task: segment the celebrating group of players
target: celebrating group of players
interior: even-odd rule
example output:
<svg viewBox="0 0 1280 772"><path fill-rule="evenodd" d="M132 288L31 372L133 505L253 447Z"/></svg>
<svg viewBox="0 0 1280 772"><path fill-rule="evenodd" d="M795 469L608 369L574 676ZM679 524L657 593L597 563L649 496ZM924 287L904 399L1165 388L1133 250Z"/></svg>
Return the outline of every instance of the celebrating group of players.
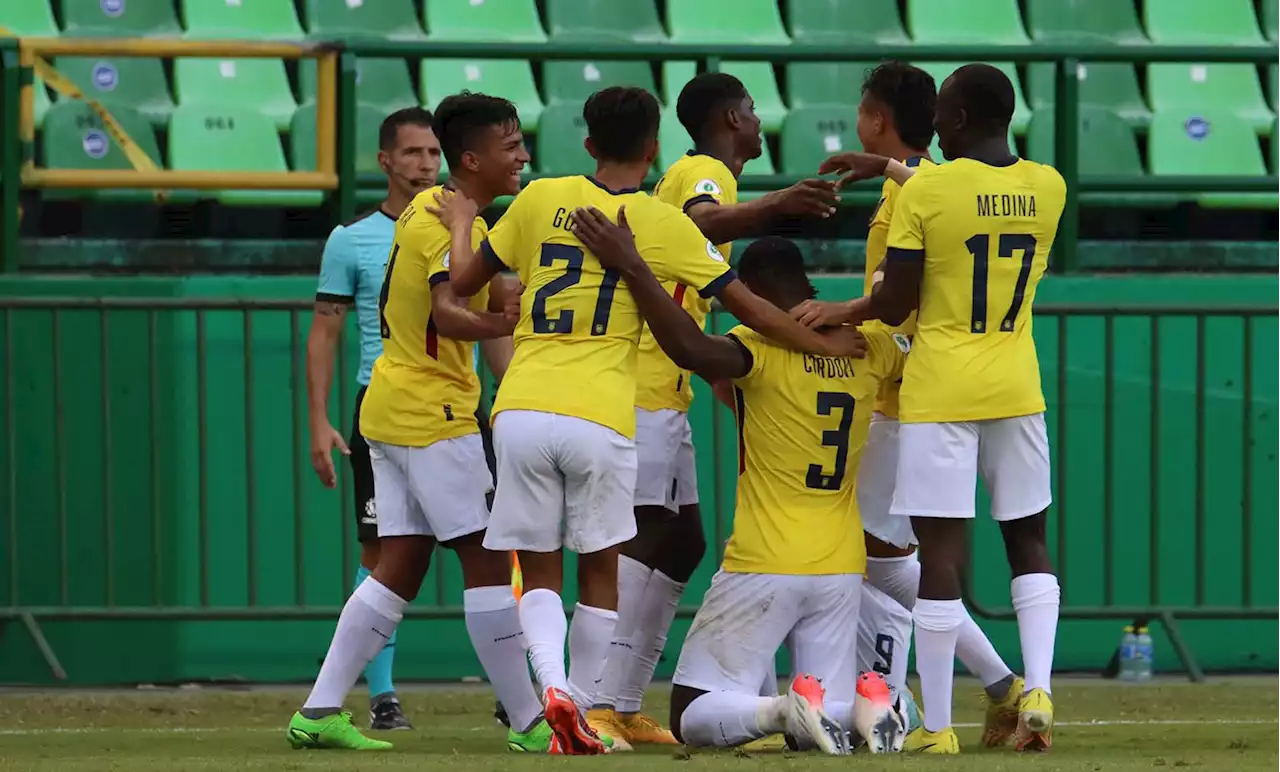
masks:
<svg viewBox="0 0 1280 772"><path fill-rule="evenodd" d="M844 755L862 741L874 751L959 752L950 717L954 657L980 678L989 697L983 744L1047 751L1054 719L1049 686L1060 593L1044 545L1051 470L1030 311L1063 208L1064 184L1055 170L1012 155L1006 140L1014 102L1012 84L997 68L962 66L937 89L927 72L893 61L867 73L856 127L866 152L835 155L819 171L845 174L838 183L815 179L739 204L736 178L761 151L760 123L742 83L718 72L698 75L680 93L676 112L696 148L667 169L651 197L639 190L656 157L660 106L644 89L612 86L591 96L582 110L596 174L519 182L528 158L515 107L501 98L466 92L444 99L433 116L415 108L394 114L384 123L379 158L391 184L382 208L330 235L308 350L313 463L326 485L334 485L332 448L352 455L364 564L312 691L287 730L293 747L383 749L391 744L361 735L341 706L363 669L370 685L372 729L408 728L389 676L396 628L419 589L437 541L455 551L462 565L466 629L508 721L510 750L586 756L648 742L730 747L784 736L792 746ZM737 415L739 474L733 534L679 655L668 730L639 711L686 584L705 553L689 422L695 372ZM843 182L883 175L887 178L868 233L866 295L847 302L818 302L797 245L775 236L754 241L730 269L732 240L760 234L785 217L831 217ZM1007 546L1025 675L1013 675L959 601L967 519L974 517L977 476L982 475ZM349 447L326 418L334 342L348 306L356 307L365 344L356 420ZM488 441L473 358L475 340L500 382ZM578 601L570 623L562 602L563 548L578 553ZM703 334L713 297L743 323L725 335ZM923 716L906 686L906 663L913 627ZM773 661L786 645L795 673L786 694L778 695ZM504 194L516 197L491 232L477 213ZM948 164L935 166L927 157L935 129ZM519 600L511 587L510 553L523 570ZM451 172L446 186L433 186L442 151Z"/></svg>

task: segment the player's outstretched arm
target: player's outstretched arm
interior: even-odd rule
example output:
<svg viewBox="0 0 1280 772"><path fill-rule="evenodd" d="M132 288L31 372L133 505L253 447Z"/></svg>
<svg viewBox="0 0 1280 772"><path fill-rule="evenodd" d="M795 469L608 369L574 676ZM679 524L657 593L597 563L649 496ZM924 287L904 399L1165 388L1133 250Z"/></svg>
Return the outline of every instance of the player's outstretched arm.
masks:
<svg viewBox="0 0 1280 772"><path fill-rule="evenodd" d="M776 220L788 217L809 217L826 218L834 215L839 198L834 182L818 179L806 179L782 190L772 192L752 201L735 204L718 204L712 201L703 201L688 207L686 213L694 222L707 239L715 243L724 243L764 232Z"/></svg>
<svg viewBox="0 0 1280 772"><path fill-rule="evenodd" d="M508 314L474 310L452 290L452 281L435 282L431 288L432 318L440 335L457 340L476 341L511 336L516 321Z"/></svg>
<svg viewBox="0 0 1280 772"><path fill-rule="evenodd" d="M750 366L738 346L726 338L705 335L688 313L669 296L638 252L626 220L625 207L619 209L615 226L600 210L593 208L575 210L571 226L572 231L602 264L619 271L659 345L678 367L697 372L707 379L736 378L745 375Z"/></svg>
<svg viewBox="0 0 1280 772"><path fill-rule="evenodd" d="M822 356L864 358L867 350L866 341L858 331L852 328L828 331L821 333L796 321L791 315L754 293L742 281L734 280L726 285L718 296L723 305L746 326L791 349Z"/></svg>
<svg viewBox="0 0 1280 772"><path fill-rule="evenodd" d="M868 153L852 151L831 156L819 167L819 174L836 173L843 173L836 185L838 188L850 183L882 176L891 179L901 185L915 173L915 169L907 166L901 162L887 157Z"/></svg>
<svg viewBox="0 0 1280 772"><path fill-rule="evenodd" d="M491 281L498 271L476 255L471 243L472 230L477 213L476 203L461 193L450 191L440 191L435 194L436 206L425 205L424 210L439 217L450 231L451 239L449 259L450 281L455 296L465 298L473 296Z"/></svg>

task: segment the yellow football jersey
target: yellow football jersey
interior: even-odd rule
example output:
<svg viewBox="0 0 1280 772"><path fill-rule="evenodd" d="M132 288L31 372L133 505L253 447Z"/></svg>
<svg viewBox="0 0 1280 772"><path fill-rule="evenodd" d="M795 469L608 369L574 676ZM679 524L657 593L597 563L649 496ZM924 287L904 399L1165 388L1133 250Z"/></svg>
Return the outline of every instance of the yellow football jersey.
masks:
<svg viewBox="0 0 1280 772"><path fill-rule="evenodd" d="M1002 168L967 159L960 159L916 174L900 192L888 242L890 248L924 251L924 263L914 349L901 390L900 419L906 422L948 422L993 419L1038 413L1045 409L1031 320L1036 288L1046 266L1064 204L1065 183L1054 168L1022 159Z"/></svg>
<svg viewBox="0 0 1280 772"><path fill-rule="evenodd" d="M725 550L723 569L728 572L814 575L865 572L866 554L855 490L857 471L876 394L882 382L900 376L910 345L905 336L888 332L883 327L864 329L870 347L866 359L822 357L791 351L741 325L730 333L751 356L751 370L734 384L739 443L739 474L733 531Z"/></svg>
<svg viewBox="0 0 1280 772"><path fill-rule="evenodd" d="M725 164L712 156L691 151L670 166L655 188L654 197L686 212L694 205L705 202L726 205L737 204L737 180ZM639 345L636 407L652 411L667 409L687 412L692 401L691 373L676 366L662 350L646 324L643 328ZM675 282L667 282L663 285L701 328L711 308L711 301ZM727 261L730 257L732 242L716 246Z"/></svg>
<svg viewBox="0 0 1280 772"><path fill-rule="evenodd" d="M424 205L435 206L434 195L443 188L437 186L417 195L396 222L393 244L379 298L379 318L384 350L375 362L360 413L360 431L366 438L400 446L421 447L478 431L475 414L482 390L474 370L473 343L438 336L432 316L431 288L449 278L450 231L436 216L423 210ZM473 247L478 248L488 231L483 220L476 217L472 231ZM486 310L488 303L487 287L468 301L473 309Z"/></svg>
<svg viewBox="0 0 1280 772"><path fill-rule="evenodd" d="M481 247L485 259L516 272L525 289L521 297L521 316L514 335L515 354L496 398L493 414L512 409L534 410L578 417L604 425L627 437L634 437L638 346L643 322L636 305L616 271L605 270L569 229L569 215L578 207L596 207L612 219L623 204L640 253L660 281L680 283L706 298L713 296L736 277L722 255L681 211L635 189L612 191L588 176L535 180L520 193Z"/></svg>
<svg viewBox="0 0 1280 772"><path fill-rule="evenodd" d="M890 227L901 185L887 178L882 185L882 195L870 222L866 246L866 258L864 274L864 296L872 291L874 273L882 264L886 253ZM900 379L894 379L884 383L878 396L875 411L892 418L898 418ZM892 327L875 320L868 324L883 326L891 332L899 332L909 337L915 334L916 316L914 311L903 324ZM937 165L927 158L918 156L906 159L905 164L909 167L925 169Z"/></svg>

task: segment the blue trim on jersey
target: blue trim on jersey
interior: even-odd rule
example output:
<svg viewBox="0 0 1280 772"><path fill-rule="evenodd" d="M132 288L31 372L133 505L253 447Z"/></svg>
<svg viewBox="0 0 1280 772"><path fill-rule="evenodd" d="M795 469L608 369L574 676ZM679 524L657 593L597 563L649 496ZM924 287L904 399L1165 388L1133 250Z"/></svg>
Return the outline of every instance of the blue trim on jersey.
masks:
<svg viewBox="0 0 1280 772"><path fill-rule="evenodd" d="M904 165L910 168L914 168L920 165L921 161L925 160L925 156L911 156L904 160Z"/></svg>
<svg viewBox="0 0 1280 772"><path fill-rule="evenodd" d="M584 175L587 180L597 187L612 195L623 195L636 193L640 191L639 187L624 188L617 190L613 190L598 180L594 176Z"/></svg>
<svg viewBox="0 0 1280 772"><path fill-rule="evenodd" d="M729 267L726 272L700 290L699 295L705 299L719 295L729 283L737 279L736 271Z"/></svg>
<svg viewBox="0 0 1280 772"><path fill-rule="evenodd" d="M387 260L394 240L396 218L379 209L351 223L338 226L331 232L324 249L317 291L317 295L336 295L353 299L361 341L360 367L357 380L362 387L368 385L374 360L382 353L378 299Z"/></svg>
<svg viewBox="0 0 1280 772"><path fill-rule="evenodd" d="M487 238L481 244L481 253L482 257L490 267L500 272L510 270L503 260L495 251Z"/></svg>

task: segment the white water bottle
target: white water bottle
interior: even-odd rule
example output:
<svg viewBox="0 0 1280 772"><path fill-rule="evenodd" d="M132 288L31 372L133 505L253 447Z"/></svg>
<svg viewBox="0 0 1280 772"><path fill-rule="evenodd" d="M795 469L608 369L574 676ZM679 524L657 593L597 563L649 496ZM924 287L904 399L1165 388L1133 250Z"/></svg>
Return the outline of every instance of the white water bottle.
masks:
<svg viewBox="0 0 1280 772"><path fill-rule="evenodd" d="M1130 682L1138 680L1137 659L1138 639L1133 626L1125 626L1119 652L1119 678L1123 681Z"/></svg>
<svg viewBox="0 0 1280 772"><path fill-rule="evenodd" d="M1152 679L1154 663L1154 644L1147 627L1138 627L1136 639L1135 654L1135 681L1147 681Z"/></svg>

